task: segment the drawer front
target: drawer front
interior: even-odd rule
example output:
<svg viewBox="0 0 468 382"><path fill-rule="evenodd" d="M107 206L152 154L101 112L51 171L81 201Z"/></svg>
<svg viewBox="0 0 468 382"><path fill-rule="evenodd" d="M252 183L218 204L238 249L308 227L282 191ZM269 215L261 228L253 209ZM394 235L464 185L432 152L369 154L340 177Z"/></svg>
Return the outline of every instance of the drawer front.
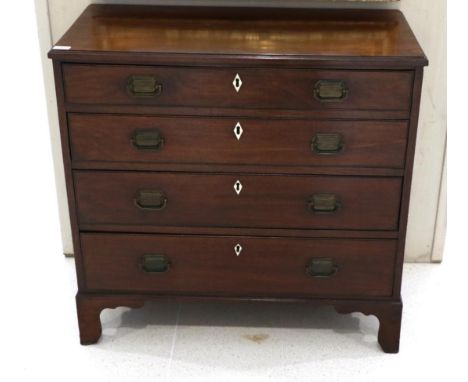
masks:
<svg viewBox="0 0 468 382"><path fill-rule="evenodd" d="M297 69L293 70L280 69L210 68L181 68L119 65L95 65L65 64L63 68L66 102L82 104L170 106L265 109L310 109L409 110L413 74L408 71L364 71L338 70L334 71Z"/></svg>
<svg viewBox="0 0 468 382"><path fill-rule="evenodd" d="M199 294L241 296L270 296L313 297L390 296L392 292L396 240L297 239L279 238L222 237L109 234L81 234L81 242L84 261L86 285L88 290L105 291L153 292L167 294Z"/></svg>
<svg viewBox="0 0 468 382"><path fill-rule="evenodd" d="M74 171L79 223L83 225L129 225L227 227L318 229L397 230L401 187L401 178L395 177L287 176L273 175L239 175L164 173Z"/></svg>
<svg viewBox="0 0 468 382"><path fill-rule="evenodd" d="M69 122L72 156L73 160L88 162L96 161L113 162L154 163L279 165L356 166L401 168L404 164L406 146L407 122L399 121L334 121L233 119L229 118L177 118L163 117L69 114Z"/></svg>

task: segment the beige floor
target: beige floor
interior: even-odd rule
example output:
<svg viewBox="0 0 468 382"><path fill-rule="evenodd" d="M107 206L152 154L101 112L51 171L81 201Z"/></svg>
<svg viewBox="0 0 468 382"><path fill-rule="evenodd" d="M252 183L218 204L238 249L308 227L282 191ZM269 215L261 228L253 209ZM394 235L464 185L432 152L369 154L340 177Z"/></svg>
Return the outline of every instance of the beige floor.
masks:
<svg viewBox="0 0 468 382"><path fill-rule="evenodd" d="M461 354L455 352L459 334L467 328L456 325L457 308L443 292L455 281L447 278L448 265L405 265L403 294L405 302L401 349L399 355L387 355L381 352L376 342L377 319L359 314L339 315L329 308L316 308L305 305L292 305L252 303L236 304L214 303L178 303L165 302L149 303L141 310L122 308L103 311L102 318L104 335L97 345L84 347L79 345L73 298L75 290L73 259L61 259L63 275L59 279L67 278L61 290L56 290L53 303L49 302L47 310L34 312L26 307L20 314L45 315L50 317L49 328L37 328L30 333L36 338L24 338L23 353L26 361L21 372L25 380L34 380L38 375L67 373L67 380L140 381L380 381L413 378L419 381L466 380L457 370L462 369ZM49 351L41 351L41 337L47 338ZM54 333L41 332L51 330L50 326L57 327ZM454 376L447 380L447 372ZM448 319L452 314L455 320Z"/></svg>

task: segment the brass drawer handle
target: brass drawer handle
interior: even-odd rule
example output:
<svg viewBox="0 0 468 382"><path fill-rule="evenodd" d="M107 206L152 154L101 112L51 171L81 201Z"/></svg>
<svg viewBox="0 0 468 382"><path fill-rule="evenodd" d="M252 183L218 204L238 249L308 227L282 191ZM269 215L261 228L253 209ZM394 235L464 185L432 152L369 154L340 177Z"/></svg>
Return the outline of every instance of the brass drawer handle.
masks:
<svg viewBox="0 0 468 382"><path fill-rule="evenodd" d="M335 194L313 194L307 202L308 207L312 212L325 214L334 213L338 211L341 207L341 203L338 198Z"/></svg>
<svg viewBox="0 0 468 382"><path fill-rule="evenodd" d="M133 75L128 78L127 85L127 89L130 95L140 97L151 97L156 96L161 94L162 90L162 84L158 83L155 77L151 76L141 76Z"/></svg>
<svg viewBox="0 0 468 382"><path fill-rule="evenodd" d="M340 133L317 133L314 137L312 141L311 146L312 151L320 155L332 155L337 154L343 151L344 146L343 137Z"/></svg>
<svg viewBox="0 0 468 382"><path fill-rule="evenodd" d="M135 148L142 151L159 151L163 147L165 142L164 137L161 132L157 129L146 129L142 130L136 130L132 136L131 141Z"/></svg>
<svg viewBox="0 0 468 382"><path fill-rule="evenodd" d="M308 263L306 267L306 274L312 277L317 278L328 278L334 276L338 270L338 266L334 264L332 258L315 258Z"/></svg>
<svg viewBox="0 0 468 382"><path fill-rule="evenodd" d="M161 210L165 208L167 203L167 198L165 194L161 191L157 190L139 190L136 195L135 199L135 203L139 208L147 210Z"/></svg>
<svg viewBox="0 0 468 382"><path fill-rule="evenodd" d="M165 256L161 255L143 255L141 262L141 267L143 271L150 273L163 273L168 271L171 265L169 260Z"/></svg>
<svg viewBox="0 0 468 382"><path fill-rule="evenodd" d="M346 99L349 91L347 85L344 81L340 80L320 80L315 83L314 90L314 96L318 101L323 102L340 102Z"/></svg>

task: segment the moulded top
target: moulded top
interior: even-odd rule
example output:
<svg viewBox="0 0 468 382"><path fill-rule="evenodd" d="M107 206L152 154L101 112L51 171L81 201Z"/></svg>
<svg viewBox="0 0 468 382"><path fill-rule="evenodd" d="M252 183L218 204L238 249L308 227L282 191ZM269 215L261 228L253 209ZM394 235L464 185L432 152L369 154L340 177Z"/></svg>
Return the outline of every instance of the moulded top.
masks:
<svg viewBox="0 0 468 382"><path fill-rule="evenodd" d="M204 61L237 59L270 60L293 59L311 61L322 61L331 60L337 63L357 64L362 63L412 67L427 65L427 59L402 13L396 10L346 10L212 7L173 7L93 4L87 8L49 53L49 57L60 60L85 61L106 61L118 59L141 58L148 62L153 60L182 61L190 54L192 59Z"/></svg>

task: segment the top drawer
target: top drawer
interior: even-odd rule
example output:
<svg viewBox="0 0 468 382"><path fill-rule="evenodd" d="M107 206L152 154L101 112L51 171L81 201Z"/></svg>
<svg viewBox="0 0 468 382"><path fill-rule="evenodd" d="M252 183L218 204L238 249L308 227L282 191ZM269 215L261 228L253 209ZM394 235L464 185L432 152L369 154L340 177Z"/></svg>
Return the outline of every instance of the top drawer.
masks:
<svg viewBox="0 0 468 382"><path fill-rule="evenodd" d="M160 67L154 66L63 64L66 101L79 104L168 106L266 109L315 110L325 109L409 111L413 73L409 71L362 71L340 70L274 69Z"/></svg>

